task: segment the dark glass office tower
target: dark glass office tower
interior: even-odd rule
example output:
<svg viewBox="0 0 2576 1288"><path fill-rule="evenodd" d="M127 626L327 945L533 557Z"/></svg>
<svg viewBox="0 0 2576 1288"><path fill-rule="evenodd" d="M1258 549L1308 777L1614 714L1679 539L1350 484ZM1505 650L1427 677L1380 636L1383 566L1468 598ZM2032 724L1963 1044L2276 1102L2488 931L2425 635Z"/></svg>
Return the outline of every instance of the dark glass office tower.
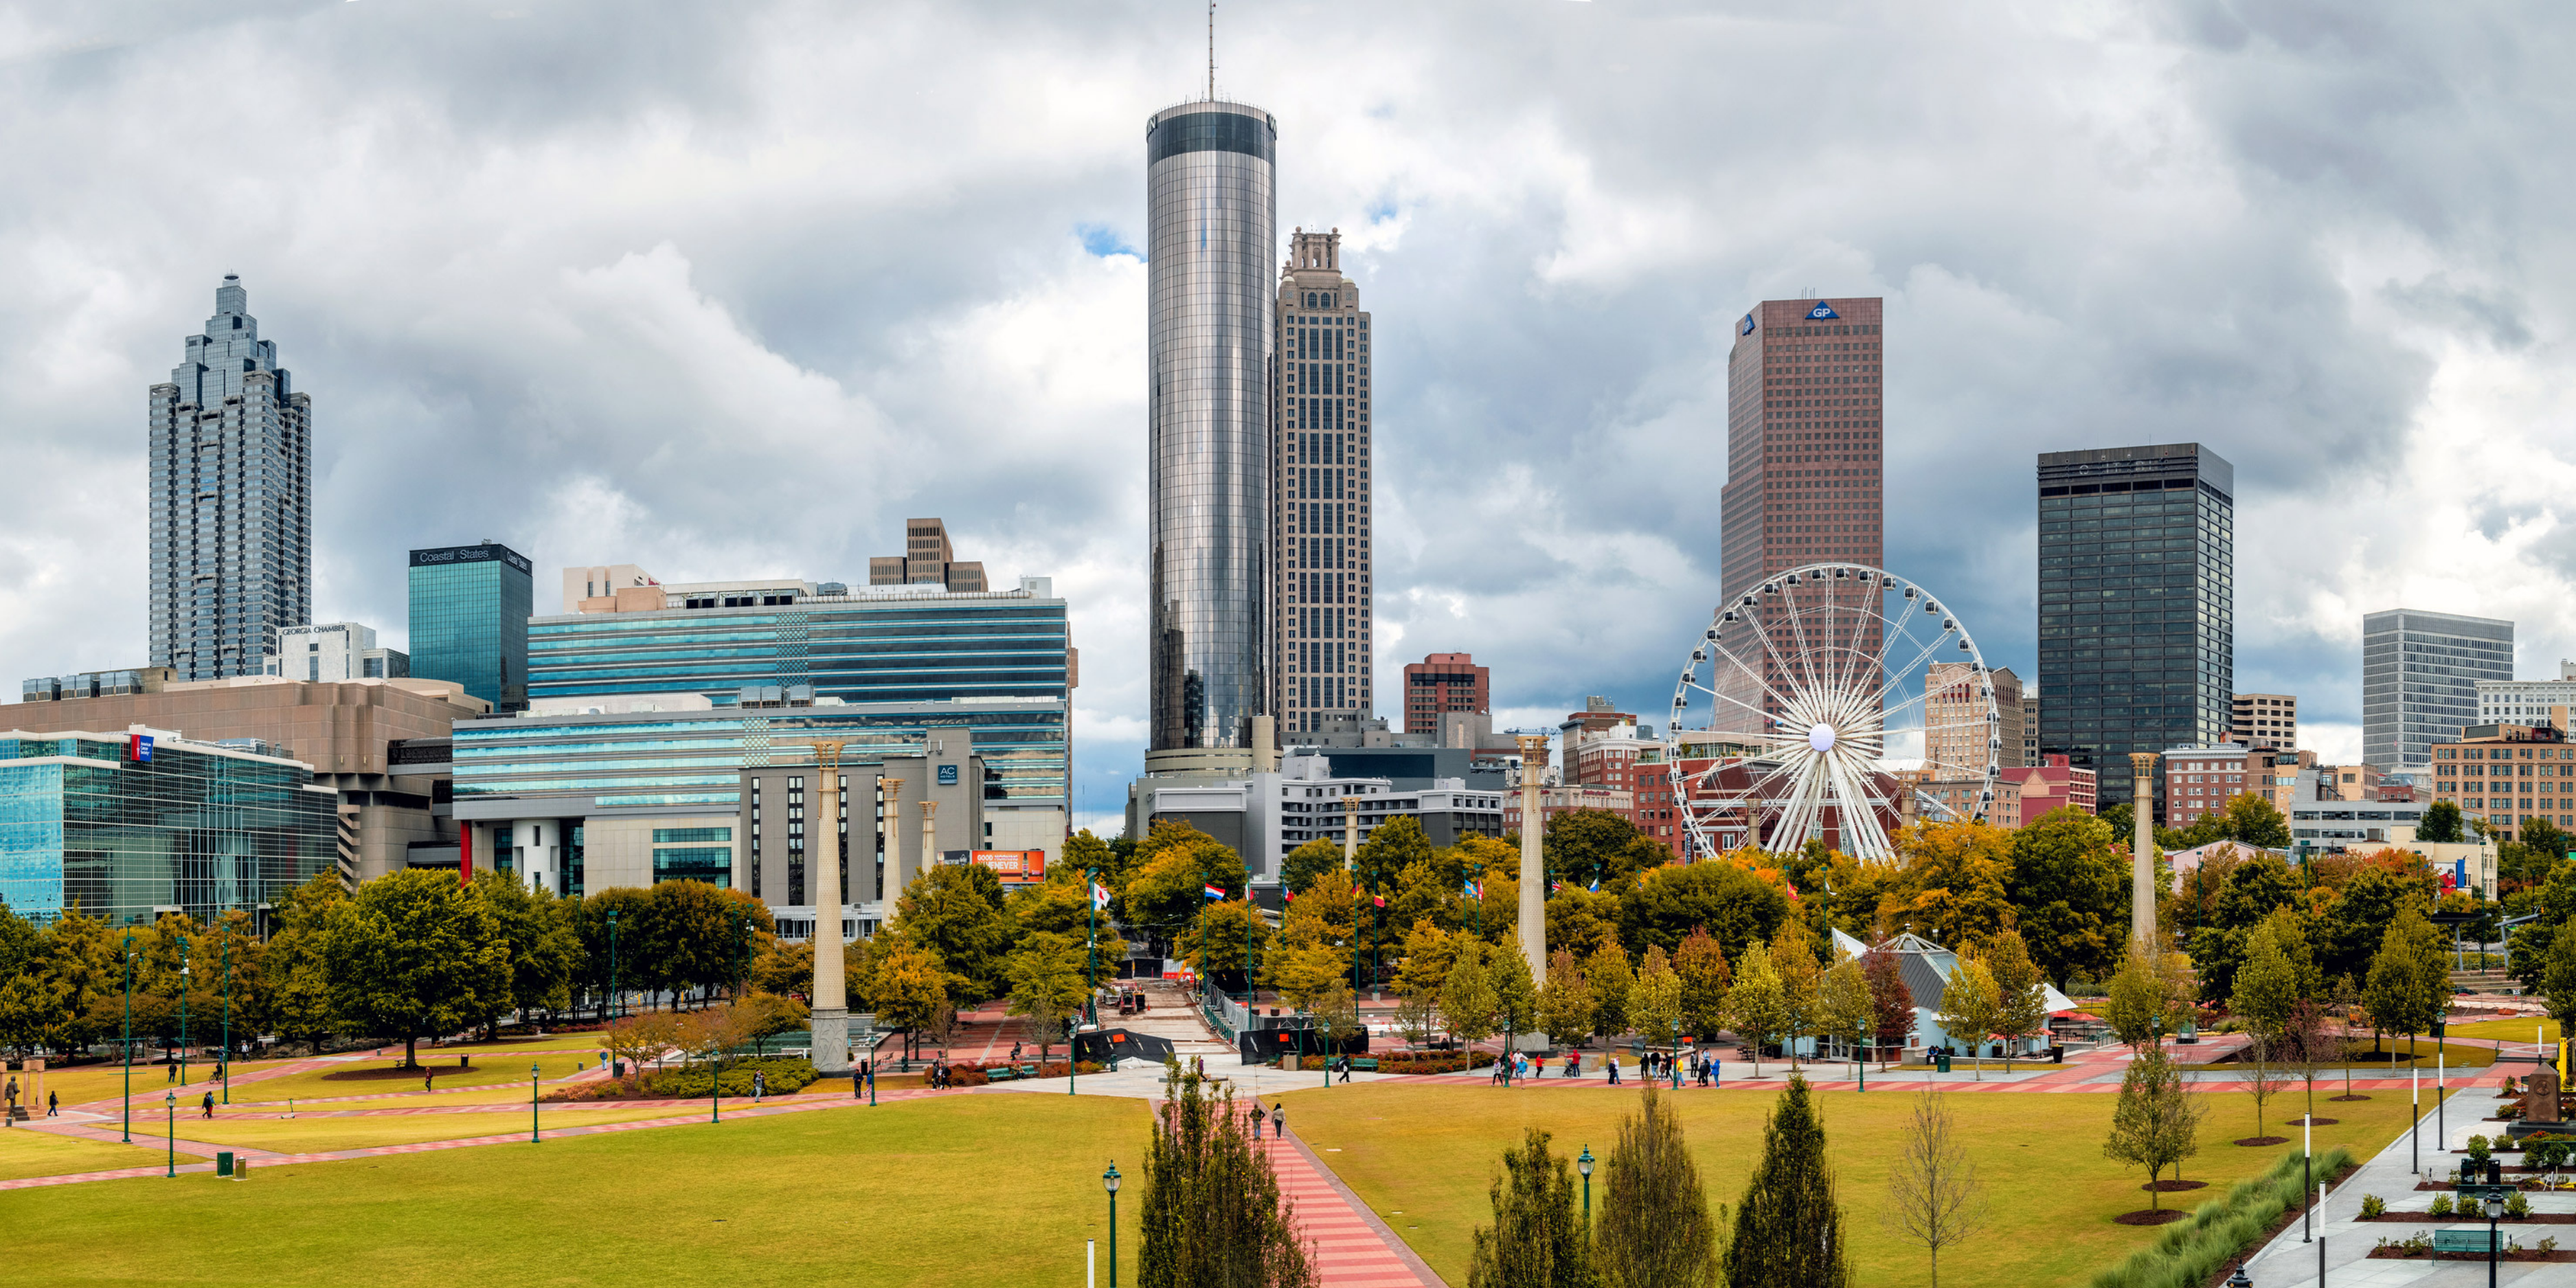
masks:
<svg viewBox="0 0 2576 1288"><path fill-rule="evenodd" d="M227 274L216 293L215 312L201 333L186 338L184 361L148 395L149 555L148 658L183 681L262 674L279 628L310 623L311 404L277 363L275 342L261 339L238 277Z"/></svg>
<svg viewBox="0 0 2576 1288"><path fill-rule="evenodd" d="M496 542L481 545L413 550L410 557L409 606L410 673L413 678L451 681L463 685L469 694L491 701L498 712L524 711L528 704L529 619L532 612L532 565L526 557Z"/></svg>
<svg viewBox="0 0 2576 1288"><path fill-rule="evenodd" d="M2126 802L2132 793L2129 754L2216 744L2228 731L2233 693L2232 464L2196 443L2042 454L2038 459L2040 748L2096 772L2100 807Z"/></svg>

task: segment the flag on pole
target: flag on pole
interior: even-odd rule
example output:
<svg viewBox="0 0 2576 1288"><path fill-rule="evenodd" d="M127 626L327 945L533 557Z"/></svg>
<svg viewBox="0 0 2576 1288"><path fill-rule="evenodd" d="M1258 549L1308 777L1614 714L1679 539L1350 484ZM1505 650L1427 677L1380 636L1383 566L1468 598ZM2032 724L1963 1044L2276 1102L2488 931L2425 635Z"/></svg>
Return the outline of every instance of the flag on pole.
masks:
<svg viewBox="0 0 2576 1288"><path fill-rule="evenodd" d="M1554 881L1550 883L1550 893L1560 892L1563 887L1562 881Z"/></svg>
<svg viewBox="0 0 2576 1288"><path fill-rule="evenodd" d="M1106 910L1109 906L1111 899L1110 891L1095 881L1091 883L1090 895L1093 907L1098 910Z"/></svg>
<svg viewBox="0 0 2576 1288"><path fill-rule="evenodd" d="M1600 885L1598 877L1595 877L1591 882L1587 888L1589 892L1593 892L1598 893Z"/></svg>
<svg viewBox="0 0 2576 1288"><path fill-rule="evenodd" d="M1464 896L1468 898L1481 898L1481 894L1477 883L1471 880L1464 883L1463 890Z"/></svg>
<svg viewBox="0 0 2576 1288"><path fill-rule="evenodd" d="M1203 893L1206 898L1212 900L1222 900L1226 898L1226 894L1224 890L1212 884L1203 884Z"/></svg>
<svg viewBox="0 0 2576 1288"><path fill-rule="evenodd" d="M1374 906L1379 909L1384 909L1387 905L1387 899L1382 894L1373 896Z"/></svg>

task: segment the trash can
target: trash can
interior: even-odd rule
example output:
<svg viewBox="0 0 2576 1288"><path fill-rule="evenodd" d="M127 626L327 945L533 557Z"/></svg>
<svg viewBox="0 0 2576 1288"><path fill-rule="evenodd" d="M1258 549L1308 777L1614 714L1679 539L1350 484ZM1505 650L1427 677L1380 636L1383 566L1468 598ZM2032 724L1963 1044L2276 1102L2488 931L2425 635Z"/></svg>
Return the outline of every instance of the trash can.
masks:
<svg viewBox="0 0 2576 1288"><path fill-rule="evenodd" d="M229 1151L219 1151L216 1155L216 1175L220 1178L231 1177L234 1173L234 1154Z"/></svg>
<svg viewBox="0 0 2576 1288"><path fill-rule="evenodd" d="M1946 1073L1951 1072L1951 1058L1948 1052L1944 1050L1935 1056L1935 1064L1937 1072Z"/></svg>
<svg viewBox="0 0 2576 1288"><path fill-rule="evenodd" d="M459 1068L465 1068L470 1067L469 1062L470 1057L465 1055L459 1055Z"/></svg>
<svg viewBox="0 0 2576 1288"><path fill-rule="evenodd" d="M2051 1045L2048 1050L2051 1063L2060 1064L2064 1062L2065 1049L2064 1045Z"/></svg>
<svg viewBox="0 0 2576 1288"><path fill-rule="evenodd" d="M236 1161L233 1174L233 1179L238 1180L242 1179L246 1176L250 1160L244 1158Z"/></svg>

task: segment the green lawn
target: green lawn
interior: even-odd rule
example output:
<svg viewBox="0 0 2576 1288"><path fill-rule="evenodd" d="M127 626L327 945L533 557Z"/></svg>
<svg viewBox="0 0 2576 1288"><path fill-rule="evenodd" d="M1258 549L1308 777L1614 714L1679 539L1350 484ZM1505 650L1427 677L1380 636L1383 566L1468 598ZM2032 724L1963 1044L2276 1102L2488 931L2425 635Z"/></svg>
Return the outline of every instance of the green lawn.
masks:
<svg viewBox="0 0 2576 1288"><path fill-rule="evenodd" d="M526 1101L531 1064L540 1067L544 1081L551 1082L577 1072L577 1066L596 1065L596 1054L524 1052L478 1056L471 1068L459 1069L452 1054L441 1067L432 1062L426 1071L434 1074L435 1095L422 1095L423 1070L397 1070L395 1060L370 1060L253 1082L236 1082L232 1099L237 1103L407 1093L424 1104Z"/></svg>
<svg viewBox="0 0 2576 1288"><path fill-rule="evenodd" d="M164 1164L166 1153L157 1139L146 1149L139 1136L135 1146L56 1136L38 1131L13 1128L0 1131L0 1181ZM198 1158L183 1151L180 1156L183 1163L200 1162Z"/></svg>
<svg viewBox="0 0 2576 1288"><path fill-rule="evenodd" d="M126 1086L123 1066L112 1063L51 1070L46 1073L46 1088L68 1106L118 1098ZM191 1101L206 1089L215 1088L220 1099L220 1084L212 1079L213 1064L192 1061L188 1066L189 1082L182 1088L161 1065L137 1065L132 1072L132 1089L138 1109L147 1098L157 1105L164 1092L174 1092ZM257 1070L276 1068L285 1061L242 1062L235 1066L236 1078Z"/></svg>
<svg viewBox="0 0 2576 1288"><path fill-rule="evenodd" d="M11 1194L9 1228L11 1277L51 1285L127 1284L167 1278L182 1265L188 1280L339 1287L361 1266L369 1288L653 1283L658 1286L794 1281L930 1287L1081 1283L1084 1239L1107 1237L1101 1170L1114 1159L1131 1182L1122 1193L1120 1255L1132 1284L1147 1109L1141 1100L999 1095L961 1097L546 1142L257 1170L239 1185L202 1175L87 1184Z"/></svg>
<svg viewBox="0 0 2576 1288"><path fill-rule="evenodd" d="M1552 1131L1563 1154L1608 1154L1638 1094L1628 1090L1532 1090L1358 1084L1289 1094L1288 1120L1325 1161L1451 1284L1464 1284L1471 1229L1491 1219L1486 1189L1501 1152L1532 1126ZM2101 1148L2116 1098L2108 1093L1953 1093L1948 1101L1991 1198L1992 1219L1980 1237L1942 1257L1944 1285L2079 1283L2153 1237L2153 1230L2112 1224L2115 1215L2148 1206L2143 1173L2108 1161ZM1820 1111L1832 1145L1859 1283L1916 1282L1928 1267L1922 1251L1899 1243L1880 1223L1889 1167L1914 1093L1892 1089L1819 1093ZM1770 1090L1684 1092L1677 1098L1711 1204L1735 1205L1760 1154L1762 1122L1780 1093ZM2212 1093L2199 1155L2184 1165L2184 1177L2213 1182L2212 1188L2163 1196L2186 1207L2222 1193L2225 1184L2262 1170L2297 1145L2242 1148L2231 1143L2255 1131L2250 1096ZM2315 1131L2316 1146L2348 1145L2365 1157L2402 1132L2408 1106L2402 1093L2362 1102L2326 1104L2322 1087L2318 1113L2341 1121ZM2299 1097L2285 1095L2267 1108L2268 1130L2281 1135L2280 1119L2302 1112Z"/></svg>
<svg viewBox="0 0 2576 1288"><path fill-rule="evenodd" d="M2446 1031L2453 1036L2499 1040L2513 1045L2508 1049L2515 1055L2525 1054L2539 1032L2541 1042L2553 1044L2562 1040L2561 1026L2556 1019L2535 1017L2530 1019L2492 1020L2453 1025Z"/></svg>
<svg viewBox="0 0 2576 1288"><path fill-rule="evenodd" d="M302 1115L294 1119L205 1120L182 1113L175 1126L179 1137L220 1145L244 1145L281 1152L317 1152L526 1132L531 1121L525 1106L514 1112L335 1117ZM669 1109L590 1110L567 1107L546 1107L541 1121L544 1128L584 1126L677 1116ZM156 1115L149 1125L155 1133L164 1130ZM139 1116L135 1130L139 1138L147 1124Z"/></svg>

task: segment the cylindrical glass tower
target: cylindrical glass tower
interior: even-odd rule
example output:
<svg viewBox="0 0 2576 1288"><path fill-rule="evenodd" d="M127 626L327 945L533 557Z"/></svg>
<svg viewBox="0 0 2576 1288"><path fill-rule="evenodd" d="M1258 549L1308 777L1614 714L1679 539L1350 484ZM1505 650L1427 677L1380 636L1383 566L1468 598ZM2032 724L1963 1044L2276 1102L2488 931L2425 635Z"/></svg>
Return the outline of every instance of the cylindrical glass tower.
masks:
<svg viewBox="0 0 2576 1288"><path fill-rule="evenodd" d="M1275 120L1260 108L1205 100L1156 113L1148 127L1150 425L1151 749L1249 747L1251 717L1266 713L1267 560L1275 236Z"/></svg>

